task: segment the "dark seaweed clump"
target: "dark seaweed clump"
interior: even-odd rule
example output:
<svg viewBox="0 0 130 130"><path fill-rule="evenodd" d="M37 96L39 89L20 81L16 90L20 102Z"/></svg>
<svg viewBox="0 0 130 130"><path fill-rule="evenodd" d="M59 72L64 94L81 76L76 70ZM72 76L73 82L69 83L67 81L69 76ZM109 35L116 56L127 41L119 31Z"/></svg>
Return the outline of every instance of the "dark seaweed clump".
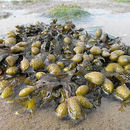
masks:
<svg viewBox="0 0 130 130"><path fill-rule="evenodd" d="M119 37L114 38L110 38L109 34L102 34L102 30L98 29L95 36L90 35L87 31L82 28L78 29L76 27L72 22L67 22L63 25L57 23L57 19L54 19L50 24L40 23L39 22L34 25L20 26L16 26L16 30L8 32L6 39L0 39L0 87L1 97L6 100L15 103L22 105L29 112L34 112L34 109L44 106L53 101L55 102L56 112L59 117L65 117L68 115L73 119L84 119L86 114L101 104L101 100L103 96L107 97L111 97L120 99L123 103L122 108L128 104L130 99L130 93L129 86L130 76L129 78L130 70L130 55L129 57L130 48L121 42Z"/></svg>

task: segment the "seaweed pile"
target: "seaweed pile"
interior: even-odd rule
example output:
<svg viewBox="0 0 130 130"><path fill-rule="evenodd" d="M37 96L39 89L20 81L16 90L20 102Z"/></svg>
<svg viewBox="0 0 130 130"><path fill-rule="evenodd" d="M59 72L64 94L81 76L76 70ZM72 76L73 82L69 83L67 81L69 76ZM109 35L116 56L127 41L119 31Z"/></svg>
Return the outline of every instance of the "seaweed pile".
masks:
<svg viewBox="0 0 130 130"><path fill-rule="evenodd" d="M102 32L102 29L98 28L95 35L90 35L82 28L77 29L72 22L67 22L62 25L57 23L57 19L54 19L49 25L44 23L40 23L38 22L34 25L26 25L16 26L16 30L8 32L6 39L0 39L0 88L1 98L13 103L17 103L23 106L28 112L33 113L35 109L54 101L56 105L56 115L62 118L66 117L70 117L72 119L84 119L89 112L101 104L101 100L103 96L112 97L119 100L123 103L122 108L130 102L130 55L130 47L122 43L119 37L112 38L107 34Z"/></svg>

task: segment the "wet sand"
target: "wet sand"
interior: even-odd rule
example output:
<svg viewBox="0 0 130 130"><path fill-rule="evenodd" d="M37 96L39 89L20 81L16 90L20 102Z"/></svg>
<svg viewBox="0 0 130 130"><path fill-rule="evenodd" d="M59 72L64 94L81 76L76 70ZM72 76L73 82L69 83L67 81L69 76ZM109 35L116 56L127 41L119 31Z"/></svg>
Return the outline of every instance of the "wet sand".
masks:
<svg viewBox="0 0 130 130"><path fill-rule="evenodd" d="M31 120L27 114L14 115L15 112L13 108L12 110L12 106L11 104L7 104L4 102L0 102L1 103L0 110L0 129L3 130L129 130L130 128L130 123L129 125L130 119L130 112L129 105L126 109L125 112L121 112L118 110L120 106L120 103L117 101L112 101L111 99L106 99L105 97L102 101L102 105L95 110L91 113L87 115L87 119L79 123L76 123L72 121L68 120L62 120L58 119L55 115L53 106L51 106L51 105L47 107L36 111Z"/></svg>
<svg viewBox="0 0 130 130"><path fill-rule="evenodd" d="M14 115L16 108L11 104L6 103L2 100L0 100L0 130L130 130L130 106L127 106L125 112L121 112L118 110L120 106L120 102L107 98L103 98L101 106L91 113L87 114L87 119L79 123L75 123L74 121L68 120L61 120L57 118L54 112L54 106L52 105L36 111L31 120L27 114ZM107 32L117 36L122 36L124 37L123 41L130 45L130 17L128 17L130 12L130 4L118 3L109 1L97 0L88 0L88 2L82 0L79 3L82 7L94 14L90 17L90 21L88 18L80 21L75 24L79 26L84 27L91 32L94 27L101 27ZM50 22L50 19L44 17L40 17L41 14L54 4L62 3L64 2L42 2L34 4L30 3L26 4L16 4L14 5L6 3L0 3L0 7L1 11L6 11L12 13L10 17L0 20L0 36L4 36L7 31L14 29L15 25L20 24L25 24L34 23L39 20L39 21L43 21L46 23Z"/></svg>

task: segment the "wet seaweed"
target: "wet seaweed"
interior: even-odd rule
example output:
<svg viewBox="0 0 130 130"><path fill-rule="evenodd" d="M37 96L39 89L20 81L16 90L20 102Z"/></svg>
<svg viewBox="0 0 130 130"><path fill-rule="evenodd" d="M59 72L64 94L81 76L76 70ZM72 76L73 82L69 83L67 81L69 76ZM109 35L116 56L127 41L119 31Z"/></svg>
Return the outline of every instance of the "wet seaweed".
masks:
<svg viewBox="0 0 130 130"><path fill-rule="evenodd" d="M89 111L93 111L96 107L100 106L102 97L111 97L119 99L122 103L120 110L123 110L125 106L129 103L130 95L129 82L130 68L130 64L129 47L122 43L119 37L115 38L111 38L108 34L102 34L102 30L98 29L95 35L91 35L85 32L83 28L77 29L76 26L71 22L67 22L63 25L57 23L57 19L55 19L49 24L41 23L37 23L34 25L27 25L16 26L16 30L8 32L7 38L1 40L0 61L0 88L1 98L16 104L20 104L26 111L32 114L36 109L41 108L46 106L52 102L55 102L55 110L58 117L63 118L67 117L67 119L72 118L70 119L80 120L85 119L86 115Z"/></svg>

